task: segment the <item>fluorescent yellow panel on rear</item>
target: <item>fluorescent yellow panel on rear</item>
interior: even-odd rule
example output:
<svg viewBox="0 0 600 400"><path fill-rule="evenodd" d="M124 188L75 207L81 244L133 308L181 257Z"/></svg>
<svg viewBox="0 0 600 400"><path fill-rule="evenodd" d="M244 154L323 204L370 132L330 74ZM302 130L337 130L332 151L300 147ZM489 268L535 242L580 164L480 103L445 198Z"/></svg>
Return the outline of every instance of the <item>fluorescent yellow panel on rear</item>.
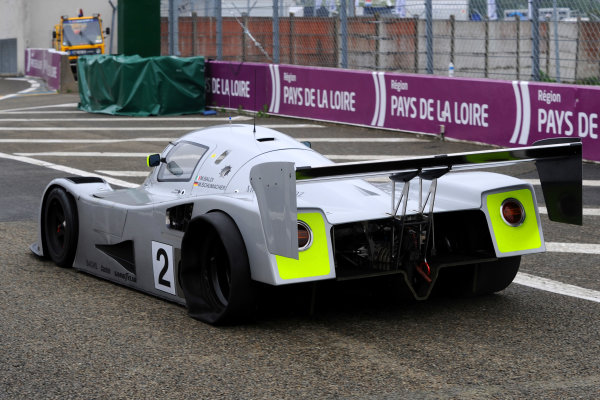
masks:
<svg viewBox="0 0 600 400"><path fill-rule="evenodd" d="M320 213L300 213L297 218L306 223L311 229L313 236L312 245L307 250L299 252L299 259L297 260L280 256L275 256L280 277L285 280L314 277L327 275L330 273L329 254L324 220Z"/></svg>
<svg viewBox="0 0 600 400"><path fill-rule="evenodd" d="M532 195L529 189L522 189L518 190L487 195L487 207L493 229L493 233L495 237L498 250L502 253L509 253L519 251L539 249L542 246L540 233ZM520 201L523 205L526 217L522 225L515 227L510 226L503 221L501 214L501 206L503 201L508 198L514 198Z"/></svg>

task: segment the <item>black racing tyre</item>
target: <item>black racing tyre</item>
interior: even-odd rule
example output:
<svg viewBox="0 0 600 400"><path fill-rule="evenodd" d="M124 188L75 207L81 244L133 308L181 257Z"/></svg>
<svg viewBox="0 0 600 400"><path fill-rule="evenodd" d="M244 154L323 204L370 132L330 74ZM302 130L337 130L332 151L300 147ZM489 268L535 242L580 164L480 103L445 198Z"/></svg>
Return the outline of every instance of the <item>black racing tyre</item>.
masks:
<svg viewBox="0 0 600 400"><path fill-rule="evenodd" d="M519 269L521 257L519 256L500 258L494 261L453 267L441 268L439 278L436 284L436 293L454 296L477 296L495 293L505 289L512 283Z"/></svg>
<svg viewBox="0 0 600 400"><path fill-rule="evenodd" d="M76 206L71 196L67 194L65 190L56 186L51 190L46 198L43 217L43 240L47 254L58 266L65 267L72 267L77 247L78 237L78 218Z"/></svg>
<svg viewBox="0 0 600 400"><path fill-rule="evenodd" d="M512 283L519 269L521 257L519 256L502 258L492 262L482 263L478 264L475 269L475 273L473 281L473 295L482 295L495 293L505 289Z"/></svg>
<svg viewBox="0 0 600 400"><path fill-rule="evenodd" d="M255 290L251 278L247 252L242 236L234 221L226 214L219 212L213 212L201 216L191 221L182 242L182 249L179 273L179 282L184 294L189 315L204 322L215 325L232 324L239 323L252 315L256 304Z"/></svg>

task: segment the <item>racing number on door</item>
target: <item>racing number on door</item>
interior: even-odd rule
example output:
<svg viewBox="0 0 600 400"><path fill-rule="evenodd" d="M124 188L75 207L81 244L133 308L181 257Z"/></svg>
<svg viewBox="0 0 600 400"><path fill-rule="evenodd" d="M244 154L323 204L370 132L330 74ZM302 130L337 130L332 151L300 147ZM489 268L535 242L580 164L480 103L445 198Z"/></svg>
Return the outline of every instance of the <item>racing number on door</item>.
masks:
<svg viewBox="0 0 600 400"><path fill-rule="evenodd" d="M173 247L167 244L152 241L152 250L153 268L155 288L168 293L175 294L174 268L173 269L174 262Z"/></svg>

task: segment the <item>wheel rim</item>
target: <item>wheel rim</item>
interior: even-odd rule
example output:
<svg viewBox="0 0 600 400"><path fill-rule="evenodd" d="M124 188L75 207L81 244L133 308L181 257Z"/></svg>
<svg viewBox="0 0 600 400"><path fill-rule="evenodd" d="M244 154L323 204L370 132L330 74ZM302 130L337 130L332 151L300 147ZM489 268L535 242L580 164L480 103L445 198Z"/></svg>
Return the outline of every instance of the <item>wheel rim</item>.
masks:
<svg viewBox="0 0 600 400"><path fill-rule="evenodd" d="M231 279L229 261L226 251L223 245L220 241L213 238L205 244L206 248L204 273L203 279L205 283L205 293L210 294L211 299L213 304L222 307L227 307L229 302L229 298L231 283Z"/></svg>
<svg viewBox="0 0 600 400"><path fill-rule="evenodd" d="M57 199L53 199L48 208L46 227L48 240L48 244L56 254L60 254L64 251L66 240L69 233L65 215L63 207Z"/></svg>

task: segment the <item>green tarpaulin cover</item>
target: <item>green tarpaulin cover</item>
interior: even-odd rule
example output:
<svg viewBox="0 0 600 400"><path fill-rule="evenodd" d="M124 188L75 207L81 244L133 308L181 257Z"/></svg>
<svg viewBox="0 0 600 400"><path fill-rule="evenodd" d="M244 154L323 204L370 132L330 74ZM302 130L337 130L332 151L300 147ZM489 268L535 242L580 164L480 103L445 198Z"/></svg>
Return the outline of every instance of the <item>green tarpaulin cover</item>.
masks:
<svg viewBox="0 0 600 400"><path fill-rule="evenodd" d="M129 56L95 55L93 56L79 56L78 61L78 85L80 98L79 109L89 112L119 115L139 116L199 113L203 112L205 107L205 66L203 57L180 58L167 56L143 58L139 56Z"/></svg>

